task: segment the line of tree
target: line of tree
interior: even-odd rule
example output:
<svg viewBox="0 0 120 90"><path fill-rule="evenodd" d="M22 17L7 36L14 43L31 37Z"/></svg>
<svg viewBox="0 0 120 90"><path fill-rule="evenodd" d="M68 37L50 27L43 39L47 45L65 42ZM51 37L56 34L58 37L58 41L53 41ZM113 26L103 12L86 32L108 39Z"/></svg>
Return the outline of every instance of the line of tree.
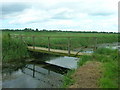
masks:
<svg viewBox="0 0 120 90"><path fill-rule="evenodd" d="M19 31L32 32L64 32L77 33L120 33L120 32L108 32L100 31L102 32L92 31L69 31L65 30L67 31L57 30L48 30L44 29L40 30L36 28L37 29L28 28L24 28L26 29L0 29L2 31Z"/></svg>

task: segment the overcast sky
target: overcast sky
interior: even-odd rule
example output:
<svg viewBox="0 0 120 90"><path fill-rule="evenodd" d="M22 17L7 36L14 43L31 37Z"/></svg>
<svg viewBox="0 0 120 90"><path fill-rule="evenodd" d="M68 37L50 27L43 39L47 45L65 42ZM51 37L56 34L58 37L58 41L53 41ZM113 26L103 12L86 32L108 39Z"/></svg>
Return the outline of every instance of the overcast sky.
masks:
<svg viewBox="0 0 120 90"><path fill-rule="evenodd" d="M63 30L82 31L98 31L117 32L118 30L118 1L120 0L2 0L4 1L0 1L0 7L2 10L2 12L0 14L0 29L5 28L15 29L19 28L23 29L24 28L30 28L37 29L35 28L42 29L49 29L54 30L52 29ZM2 4L2 8L1 6Z"/></svg>

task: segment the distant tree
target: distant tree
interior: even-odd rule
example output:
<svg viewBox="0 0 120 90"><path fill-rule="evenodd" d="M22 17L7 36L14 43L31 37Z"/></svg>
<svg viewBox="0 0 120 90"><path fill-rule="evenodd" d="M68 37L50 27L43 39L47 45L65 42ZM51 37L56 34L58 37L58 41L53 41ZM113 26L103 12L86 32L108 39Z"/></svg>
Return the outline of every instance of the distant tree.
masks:
<svg viewBox="0 0 120 90"><path fill-rule="evenodd" d="M34 29L29 28L25 28L24 31L34 31Z"/></svg>
<svg viewBox="0 0 120 90"><path fill-rule="evenodd" d="M27 27L26 29L25 27L24 31L28 31Z"/></svg>
<svg viewBox="0 0 120 90"><path fill-rule="evenodd" d="M45 29L41 30L46 32L48 30Z"/></svg>
<svg viewBox="0 0 120 90"><path fill-rule="evenodd" d="M38 32L39 31L36 27L36 31Z"/></svg>
<svg viewBox="0 0 120 90"><path fill-rule="evenodd" d="M112 33L114 32L110 32L108 33Z"/></svg>

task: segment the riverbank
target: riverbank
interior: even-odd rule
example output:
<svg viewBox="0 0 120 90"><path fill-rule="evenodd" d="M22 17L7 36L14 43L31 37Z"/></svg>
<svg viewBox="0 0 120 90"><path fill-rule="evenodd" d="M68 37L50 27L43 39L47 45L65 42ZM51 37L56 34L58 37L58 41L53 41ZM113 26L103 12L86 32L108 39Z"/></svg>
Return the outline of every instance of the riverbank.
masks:
<svg viewBox="0 0 120 90"><path fill-rule="evenodd" d="M65 82L64 86L68 88L68 87L71 88L118 88L118 59L119 55L118 54L118 50L115 50L107 48L100 48L91 56L82 56L78 63L78 69L74 72L70 74L69 75L66 81L66 76L65 78ZM72 81L71 83L67 83L71 81Z"/></svg>
<svg viewBox="0 0 120 90"><path fill-rule="evenodd" d="M20 61L18 60L22 61L20 60L27 57L29 57L29 56L28 52L27 47L20 39L12 38L11 38L9 34L3 34L2 37L2 62L5 64L6 63Z"/></svg>
<svg viewBox="0 0 120 90"><path fill-rule="evenodd" d="M98 81L100 78L102 73L101 69L101 65L103 65L99 62L93 61L89 61L91 62L88 62L81 67L76 70L76 71L72 76L72 77L75 81L75 83L68 88L98 88L99 87L98 82Z"/></svg>

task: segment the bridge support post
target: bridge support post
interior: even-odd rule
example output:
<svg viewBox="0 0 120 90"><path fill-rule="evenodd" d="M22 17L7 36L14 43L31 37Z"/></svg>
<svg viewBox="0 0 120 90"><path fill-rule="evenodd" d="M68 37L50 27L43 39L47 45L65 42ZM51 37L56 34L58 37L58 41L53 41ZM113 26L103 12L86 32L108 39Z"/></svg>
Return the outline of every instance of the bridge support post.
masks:
<svg viewBox="0 0 120 90"><path fill-rule="evenodd" d="M68 37L68 54L70 57L70 52L71 42L70 37Z"/></svg>
<svg viewBox="0 0 120 90"><path fill-rule="evenodd" d="M35 49L35 37L33 35L33 49Z"/></svg>
<svg viewBox="0 0 120 90"><path fill-rule="evenodd" d="M50 37L48 37L48 51L50 51Z"/></svg>

